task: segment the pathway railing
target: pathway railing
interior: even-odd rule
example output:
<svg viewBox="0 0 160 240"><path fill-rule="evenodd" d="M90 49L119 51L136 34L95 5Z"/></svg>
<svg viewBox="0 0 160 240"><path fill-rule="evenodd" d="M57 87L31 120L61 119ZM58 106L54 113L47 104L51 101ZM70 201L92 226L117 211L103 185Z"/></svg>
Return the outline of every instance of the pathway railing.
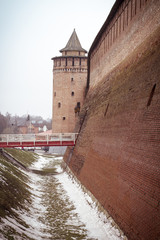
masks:
<svg viewBox="0 0 160 240"><path fill-rule="evenodd" d="M74 146L76 141L77 135L79 134L75 133L54 133L50 134L46 134L48 135L42 134L0 134L0 148L5 147L27 147L46 146Z"/></svg>

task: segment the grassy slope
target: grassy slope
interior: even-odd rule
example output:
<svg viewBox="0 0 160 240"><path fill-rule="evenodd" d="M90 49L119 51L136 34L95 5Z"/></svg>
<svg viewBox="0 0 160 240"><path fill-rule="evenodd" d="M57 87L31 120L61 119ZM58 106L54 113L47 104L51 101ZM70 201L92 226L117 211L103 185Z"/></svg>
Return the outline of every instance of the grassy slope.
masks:
<svg viewBox="0 0 160 240"><path fill-rule="evenodd" d="M37 154L34 153L34 155L32 152L26 151L21 150L12 148L8 148L4 150L6 151L10 154L20 162L27 167L28 167L34 162L35 162L38 157Z"/></svg>
<svg viewBox="0 0 160 240"><path fill-rule="evenodd" d="M0 152L0 208L0 223L2 223L2 219L5 218L10 217L14 219L27 228L26 224L19 219L17 214L15 210L22 210L27 209L27 205L32 202L31 201L29 189L27 183L29 180L27 175L21 170L8 161ZM28 166L34 161L35 161L36 157L33 153L25 152L20 150L14 149L8 149L7 151L9 152L20 161L24 164ZM0 233L2 233L6 238L7 239L12 239L12 234L15 233L12 227L7 227L6 226L5 231L0 229Z"/></svg>

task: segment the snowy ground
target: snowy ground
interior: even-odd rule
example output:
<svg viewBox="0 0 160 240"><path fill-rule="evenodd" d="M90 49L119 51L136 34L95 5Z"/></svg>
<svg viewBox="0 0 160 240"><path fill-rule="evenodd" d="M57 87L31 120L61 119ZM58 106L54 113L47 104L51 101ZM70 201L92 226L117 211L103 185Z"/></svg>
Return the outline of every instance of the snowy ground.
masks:
<svg viewBox="0 0 160 240"><path fill-rule="evenodd" d="M112 220L108 220L106 216L102 213L99 213L94 203L87 193L84 193L79 184L77 183L72 179L71 179L67 173L66 173L61 174L56 176L60 183L63 187L70 200L71 201L72 201L75 207L75 212L79 214L78 215L80 219L85 225L88 233L88 237L97 239L102 240L110 240L124 239L124 237L119 235L120 234L119 230L114 227L112 227ZM34 167L40 169L45 166L44 158L45 157L41 156L38 162L35 163ZM57 167L58 172L62 171L61 169ZM60 157L55 159L60 159L61 161L61 157Z"/></svg>
<svg viewBox="0 0 160 240"><path fill-rule="evenodd" d="M64 174L59 176L58 178L66 191L70 199L74 204L76 209L75 210L78 214L81 220L85 225L87 230L88 230L88 237L101 240L113 240L124 239L120 234L119 230L114 227L112 227L112 220L108 220L106 216L102 213L99 213L97 208L95 204L91 198L88 194L83 192L81 188L76 182L71 180L66 173Z"/></svg>
<svg viewBox="0 0 160 240"><path fill-rule="evenodd" d="M60 239L58 240L66 239L70 240L74 239L101 240L112 240L127 239L120 234L119 230L112 226L112 220L107 218L103 213L99 213L95 204L88 194L83 192L82 187L65 172L57 175L47 176L43 176L32 173L27 173L30 180L28 183L32 197L32 202L30 206L28 206L29 211L25 211L15 210L21 220L26 223L29 227L21 226L19 222L9 217L3 220L3 224L14 227L18 234L13 235L17 240L26 239L44 240L55 239ZM53 156L54 157L41 155L40 153L38 161L33 164L32 168L41 170L45 167L55 167L59 173L62 172L60 165L62 158ZM5 239L3 235L1 239Z"/></svg>

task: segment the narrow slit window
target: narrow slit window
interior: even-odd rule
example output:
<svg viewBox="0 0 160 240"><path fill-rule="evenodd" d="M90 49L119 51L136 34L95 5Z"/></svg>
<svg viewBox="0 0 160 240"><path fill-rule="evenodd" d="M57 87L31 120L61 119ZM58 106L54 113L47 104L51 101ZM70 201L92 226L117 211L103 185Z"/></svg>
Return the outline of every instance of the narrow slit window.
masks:
<svg viewBox="0 0 160 240"><path fill-rule="evenodd" d="M67 117L63 117L63 120L67 119L65 118Z"/></svg>
<svg viewBox="0 0 160 240"><path fill-rule="evenodd" d="M109 103L108 103L106 108L105 111L104 115L105 117L108 111Z"/></svg>
<svg viewBox="0 0 160 240"><path fill-rule="evenodd" d="M74 92L72 90L71 96L74 96Z"/></svg>
<svg viewBox="0 0 160 240"><path fill-rule="evenodd" d="M151 104L154 93L155 92L156 84L154 84L152 89L147 103L147 107L149 107Z"/></svg>
<svg viewBox="0 0 160 240"><path fill-rule="evenodd" d="M58 104L58 108L60 108L61 107L61 103L59 102Z"/></svg>

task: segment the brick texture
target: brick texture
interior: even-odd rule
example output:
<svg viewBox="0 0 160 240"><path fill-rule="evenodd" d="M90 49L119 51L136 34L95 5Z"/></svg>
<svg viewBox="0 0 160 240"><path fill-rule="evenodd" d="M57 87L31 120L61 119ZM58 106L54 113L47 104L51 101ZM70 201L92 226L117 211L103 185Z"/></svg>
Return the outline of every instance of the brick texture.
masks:
<svg viewBox="0 0 160 240"><path fill-rule="evenodd" d="M156 240L160 239L160 138L160 27L153 28L155 30L151 32L149 36L145 37L142 42L124 57L123 61L117 60L117 66L108 72L109 64L104 71L104 64L99 65L100 74L97 73L98 64L91 71L90 83L98 82L95 86L90 89L82 109L79 122L84 122L79 136L69 166L74 173L78 178L98 200L114 219L130 240ZM149 4L153 3L157 4L160 1L140 1L147 2L146 13L156 8L154 4L148 8ZM147 22L156 18L153 11L151 16L148 15ZM68 150L64 158L67 161ZM77 130L81 127L77 125ZM102 54L101 60L104 58ZM134 31L140 31L139 29Z"/></svg>
<svg viewBox="0 0 160 240"><path fill-rule="evenodd" d="M134 49L138 46L153 32L154 32L159 24L160 14L160 0L124 0L118 9L113 18L107 26L96 45L92 51L90 57L90 89L96 85L105 76L110 72L123 60L130 54L134 51Z"/></svg>
<svg viewBox="0 0 160 240"><path fill-rule="evenodd" d="M61 133L74 132L75 125L77 118L78 114L75 114L74 109L79 101L82 108L84 98L85 90L87 79L87 57L83 56L74 56L62 56L54 58L53 79L53 106L52 127L52 131L56 133L56 132Z"/></svg>

